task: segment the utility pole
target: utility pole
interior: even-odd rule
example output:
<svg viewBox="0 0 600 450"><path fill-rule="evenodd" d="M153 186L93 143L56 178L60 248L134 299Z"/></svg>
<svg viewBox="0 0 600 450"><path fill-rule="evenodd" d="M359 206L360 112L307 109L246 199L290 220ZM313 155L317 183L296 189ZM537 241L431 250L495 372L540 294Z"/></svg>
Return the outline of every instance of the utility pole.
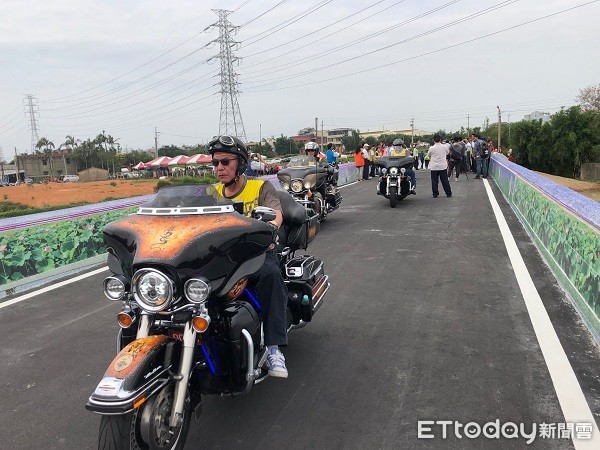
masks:
<svg viewBox="0 0 600 450"><path fill-rule="evenodd" d="M468 113L467 120L467 133L470 137L470 116Z"/></svg>
<svg viewBox="0 0 600 450"><path fill-rule="evenodd" d="M221 64L220 81L221 104L219 130L219 135L226 134L235 136L246 142L246 135L240 110L238 100L238 96L239 92L237 79L238 75L233 69L234 63L239 63L240 59L233 54L233 49L237 47L240 43L232 39L240 27L232 25L227 18L232 11L212 9L212 11L219 17L218 21L210 27L218 27L219 31L219 37L211 42L218 42L220 46L220 51L218 55L211 57L208 61L218 58Z"/></svg>
<svg viewBox="0 0 600 450"><path fill-rule="evenodd" d="M501 111L499 106L497 106L498 112L498 143L497 148L500 149L501 149Z"/></svg>
<svg viewBox="0 0 600 450"><path fill-rule="evenodd" d="M158 158L158 136L157 127L155 127L155 138L154 136L155 144L155 158Z"/></svg>
<svg viewBox="0 0 600 450"><path fill-rule="evenodd" d="M18 148L14 147L15 155L16 174L16 183L17 185L20 184L20 169L18 157L17 153L17 149Z"/></svg>
<svg viewBox="0 0 600 450"><path fill-rule="evenodd" d="M411 118L411 123L410 121L411 129L411 146L413 145L414 141L414 118L415 117Z"/></svg>
<svg viewBox="0 0 600 450"><path fill-rule="evenodd" d="M321 124L321 145L323 145L324 134L323 121L322 119Z"/></svg>
<svg viewBox="0 0 600 450"><path fill-rule="evenodd" d="M4 181L4 174L5 176L4 169L5 160L4 158L3 149L1 145L0 147L0 165L1 177L1 181Z"/></svg>
<svg viewBox="0 0 600 450"><path fill-rule="evenodd" d="M315 117L315 142L317 141L318 133L318 119L319 118Z"/></svg>
<svg viewBox="0 0 600 450"><path fill-rule="evenodd" d="M510 148L511 144L511 135L510 131L511 131L510 113L509 111L508 116L508 142L507 144Z"/></svg>

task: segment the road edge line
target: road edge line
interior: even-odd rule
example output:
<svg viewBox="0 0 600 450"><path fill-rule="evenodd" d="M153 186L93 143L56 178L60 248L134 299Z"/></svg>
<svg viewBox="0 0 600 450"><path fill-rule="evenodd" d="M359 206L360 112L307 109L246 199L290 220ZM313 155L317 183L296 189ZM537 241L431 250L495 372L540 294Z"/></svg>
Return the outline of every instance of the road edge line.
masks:
<svg viewBox="0 0 600 450"><path fill-rule="evenodd" d="M600 436L596 422L571 365L562 346L519 250L501 209L488 181L484 179L484 185L503 239L518 284L528 311L531 322L554 387L566 423L592 423L592 438L588 440L576 440L573 435L572 442L576 449L593 449L600 448Z"/></svg>

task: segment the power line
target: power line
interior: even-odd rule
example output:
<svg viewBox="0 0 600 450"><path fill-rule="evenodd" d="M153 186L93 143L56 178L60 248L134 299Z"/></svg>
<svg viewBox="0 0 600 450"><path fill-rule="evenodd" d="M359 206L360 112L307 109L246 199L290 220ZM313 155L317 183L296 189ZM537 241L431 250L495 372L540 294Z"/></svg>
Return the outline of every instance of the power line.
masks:
<svg viewBox="0 0 600 450"><path fill-rule="evenodd" d="M594 0L550 14L493 32L434 50L410 57L405 58L388 63L378 65L378 69L409 61L434 54L480 40L511 30L573 10L582 7L598 2L599 0ZM372 69L369 68L333 77L295 85L276 88L264 89L248 89L249 92L260 92L287 89L312 85L345 78L370 71Z"/></svg>
<svg viewBox="0 0 600 450"><path fill-rule="evenodd" d="M261 17L262 17L275 9L287 1L288 0L283 0L277 4L258 16L246 22L239 27L243 27L253 22ZM238 7L232 12L236 12L239 7Z"/></svg>

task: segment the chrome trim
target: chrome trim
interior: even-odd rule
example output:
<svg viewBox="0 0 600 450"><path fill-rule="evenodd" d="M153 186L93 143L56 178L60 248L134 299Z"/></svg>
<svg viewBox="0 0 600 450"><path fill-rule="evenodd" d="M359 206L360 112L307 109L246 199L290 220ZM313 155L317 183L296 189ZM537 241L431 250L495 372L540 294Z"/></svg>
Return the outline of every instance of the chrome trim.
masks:
<svg viewBox="0 0 600 450"><path fill-rule="evenodd" d="M138 215L157 215L161 216L168 215L199 215L212 214L231 213L235 212L233 205L223 205L219 206L193 207L156 208L140 207L137 212Z"/></svg>
<svg viewBox="0 0 600 450"><path fill-rule="evenodd" d="M146 399L148 399L167 384L171 380L169 377L165 378L159 378L169 371L172 366L170 365L156 375L157 378L149 381L144 385L135 391L127 392L128 396L124 399L120 400L105 400L93 399L93 394L89 397L88 402L92 405L100 407L114 407L125 406L130 403L144 392L148 390L151 390ZM96 413L109 415L112 413L98 412ZM124 414L130 411L130 410L124 413L113 413L116 415Z"/></svg>
<svg viewBox="0 0 600 450"><path fill-rule="evenodd" d="M212 290L210 282L207 278L199 277L197 278L191 278L186 281L184 285L184 289L183 291L186 299L192 304L197 305L205 303L209 298ZM191 282L198 282L202 283L206 286L208 291L205 298L199 301L192 301L188 295L188 287Z"/></svg>
<svg viewBox="0 0 600 450"><path fill-rule="evenodd" d="M190 377L196 342L196 333L190 320L184 326L182 349L179 372L175 377L176 380L173 398L173 406L169 423L172 428L178 426L183 417L183 412L185 405L185 398L187 393L189 377Z"/></svg>
<svg viewBox="0 0 600 450"><path fill-rule="evenodd" d="M141 315L137 333L136 335L136 339L146 338L149 334L151 325L150 316L149 314L142 313Z"/></svg>

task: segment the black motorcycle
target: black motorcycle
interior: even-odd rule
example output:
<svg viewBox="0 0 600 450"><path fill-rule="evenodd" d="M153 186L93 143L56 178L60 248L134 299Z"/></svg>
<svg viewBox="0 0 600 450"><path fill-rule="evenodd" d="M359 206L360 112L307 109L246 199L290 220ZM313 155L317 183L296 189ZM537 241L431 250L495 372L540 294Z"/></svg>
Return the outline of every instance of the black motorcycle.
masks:
<svg viewBox="0 0 600 450"><path fill-rule="evenodd" d="M342 200L341 192L337 185L338 178L339 174L337 168L333 165L322 166L316 163L315 159L308 156L297 156L290 159L288 166L284 169L279 171L277 175L282 189L290 193L296 200L307 208L313 209L317 214L320 222L326 221L328 214L338 208Z"/></svg>
<svg viewBox="0 0 600 450"><path fill-rule="evenodd" d="M377 190L378 195L382 195L389 199L391 208L395 208L398 201L402 200L412 192L413 188L410 178L406 172L414 167L414 159L412 156L386 156L375 159L375 165L380 168L380 175Z"/></svg>
<svg viewBox="0 0 600 450"><path fill-rule="evenodd" d="M117 353L85 407L101 416L99 449L183 449L192 415L197 418L201 412L201 395L237 396L249 393L253 386L269 375L263 366L267 358L261 314L261 299L247 286L249 278L262 266L266 253L276 241L282 271L288 290L288 329L303 327L312 319L330 285L321 260L309 255L294 256L297 250L306 248L319 230L319 221L285 192L280 192L284 221L278 232L268 222L276 217L273 209L262 207L254 208L251 218L242 215L243 205L220 197L212 186L182 185L163 187L153 200L139 208L138 213L105 226L104 237L108 251L108 264L112 274L104 280L104 293L111 300L122 302L122 309L116 318L120 327L117 339Z"/></svg>

